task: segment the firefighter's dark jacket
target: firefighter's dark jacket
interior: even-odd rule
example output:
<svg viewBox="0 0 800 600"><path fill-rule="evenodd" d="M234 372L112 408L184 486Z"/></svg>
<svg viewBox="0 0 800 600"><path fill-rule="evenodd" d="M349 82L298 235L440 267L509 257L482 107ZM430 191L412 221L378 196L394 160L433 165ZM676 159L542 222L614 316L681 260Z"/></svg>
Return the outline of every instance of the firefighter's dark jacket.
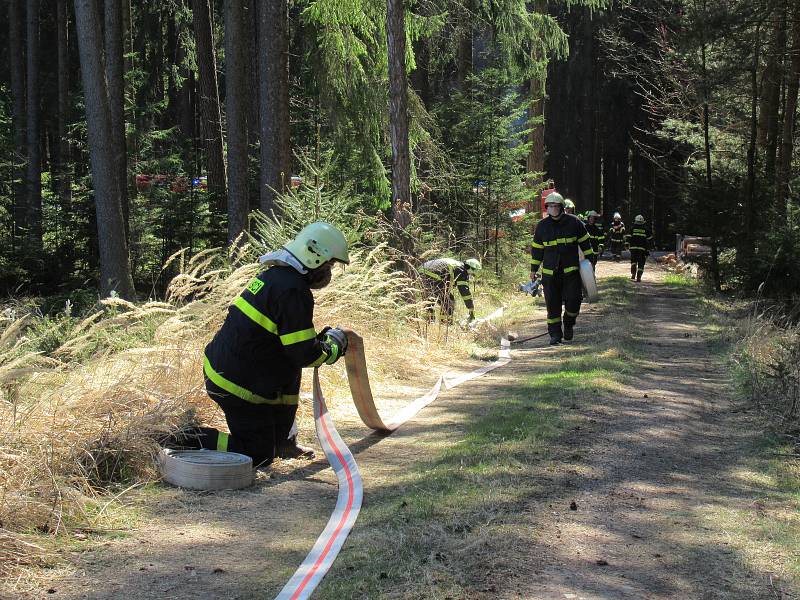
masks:
<svg viewBox="0 0 800 600"><path fill-rule="evenodd" d="M540 221L535 228L531 251L531 271L535 272L541 267L542 276L546 278L554 275L557 271L562 270L564 274L579 271L579 246L586 256L594 255L589 235L582 221L574 215L562 214L561 219L555 220L549 216Z"/></svg>
<svg viewBox="0 0 800 600"><path fill-rule="evenodd" d="M598 252L600 247L604 245L605 239L605 235L602 224L595 223L587 223L585 225L586 229L590 236L592 247L595 252Z"/></svg>
<svg viewBox="0 0 800 600"><path fill-rule="evenodd" d="M649 227L644 224L634 224L629 234L626 238L630 250L634 250L649 251L652 243L653 236Z"/></svg>
<svg viewBox="0 0 800 600"><path fill-rule="evenodd" d="M245 289L229 308L224 324L205 349L204 372L217 386L246 401L258 404L296 404L299 392L301 369L331 361L339 349L320 340L313 326L314 300L306 276L289 266L273 266L250 281Z"/></svg>
<svg viewBox="0 0 800 600"><path fill-rule="evenodd" d="M615 221L610 224L609 231L610 241L617 243L623 243L625 236L625 224L621 221L617 222Z"/></svg>
<svg viewBox="0 0 800 600"><path fill-rule="evenodd" d="M470 279L469 270L465 263L449 258L442 258L428 261L423 264L420 269L420 273L424 276L434 281L441 282L443 291L447 293L451 293L454 286L458 288L459 293L466 307L470 311L474 311L474 306L473 299L471 294L469 281Z"/></svg>

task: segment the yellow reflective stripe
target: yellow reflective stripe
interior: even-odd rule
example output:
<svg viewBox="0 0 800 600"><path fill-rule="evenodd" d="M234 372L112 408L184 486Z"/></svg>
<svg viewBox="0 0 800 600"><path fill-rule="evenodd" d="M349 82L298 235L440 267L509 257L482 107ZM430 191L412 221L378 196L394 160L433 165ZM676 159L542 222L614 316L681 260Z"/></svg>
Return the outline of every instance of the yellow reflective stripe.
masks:
<svg viewBox="0 0 800 600"><path fill-rule="evenodd" d="M593 255L595 253L593 249L591 248L588 249L584 251L584 253L585 256Z"/></svg>
<svg viewBox="0 0 800 600"><path fill-rule="evenodd" d="M315 338L317 334L314 327L303 330L281 335L280 336L281 343L285 346L295 344Z"/></svg>
<svg viewBox="0 0 800 600"><path fill-rule="evenodd" d="M259 311L243 298L240 296L236 298L233 304L235 306L253 321L271 333L278 335L278 327L271 319Z"/></svg>
<svg viewBox="0 0 800 600"><path fill-rule="evenodd" d="M204 373L212 382L220 388L237 397L248 402L256 404L280 404L281 402L279 398L268 399L254 393L230 381L215 371L211 365L207 357L204 357Z"/></svg>
<svg viewBox="0 0 800 600"><path fill-rule="evenodd" d="M556 317L558 318L548 318L547 321L548 324L557 324L561 323L561 317Z"/></svg>
<svg viewBox="0 0 800 600"><path fill-rule="evenodd" d="M577 240L578 243L584 242L590 238L589 234L588 233L586 234Z"/></svg>
<svg viewBox="0 0 800 600"><path fill-rule="evenodd" d="M573 317L577 317L579 313L573 313L569 311L565 310L564 313L565 316Z"/></svg>
<svg viewBox="0 0 800 600"><path fill-rule="evenodd" d="M574 271L577 271L579 267L575 266L571 266L573 267L568 267L564 268L563 272L566 274Z"/></svg>
<svg viewBox="0 0 800 600"><path fill-rule="evenodd" d="M645 251L646 249L647 248L636 246L631 246L630 245L629 250L640 250Z"/></svg>
<svg viewBox="0 0 800 600"><path fill-rule="evenodd" d="M472 295L464 295L466 296L462 296L462 298L464 301L471 300L473 298Z"/></svg>
<svg viewBox="0 0 800 600"><path fill-rule="evenodd" d="M538 259L532 259L531 262L532 265L540 265L542 262L542 260Z"/></svg>
<svg viewBox="0 0 800 600"><path fill-rule="evenodd" d="M228 450L229 434L225 432L218 432L216 450L222 452L227 452Z"/></svg>
<svg viewBox="0 0 800 600"><path fill-rule="evenodd" d="M460 281L456 284L460 287L469 287L469 285L470 285L468 281Z"/></svg>
<svg viewBox="0 0 800 600"><path fill-rule="evenodd" d="M538 249L543 249L544 247L545 246L534 241L532 244L532 247Z"/></svg>
<svg viewBox="0 0 800 600"><path fill-rule="evenodd" d="M542 267L542 273L545 275L553 275L553 273L554 273L552 269L549 269Z"/></svg>
<svg viewBox="0 0 800 600"><path fill-rule="evenodd" d="M426 269L422 269L421 268L420 273L429 277L433 279L441 281L442 279L438 274L433 272Z"/></svg>
<svg viewBox="0 0 800 600"><path fill-rule="evenodd" d="M309 365L309 367L317 367L321 365L327 360L328 356L327 351L326 353L323 349L321 353L321 354L314 362Z"/></svg>
<svg viewBox="0 0 800 600"><path fill-rule="evenodd" d="M577 236L565 238L557 238L556 240L548 241L543 242L544 246L555 246L559 244L564 244L573 243L577 241Z"/></svg>

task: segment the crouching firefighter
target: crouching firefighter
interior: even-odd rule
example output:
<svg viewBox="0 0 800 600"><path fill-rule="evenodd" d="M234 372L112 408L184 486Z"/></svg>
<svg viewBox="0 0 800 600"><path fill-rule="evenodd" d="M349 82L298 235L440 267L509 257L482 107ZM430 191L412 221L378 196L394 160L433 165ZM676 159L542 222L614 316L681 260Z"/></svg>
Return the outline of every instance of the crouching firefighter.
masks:
<svg viewBox="0 0 800 600"><path fill-rule="evenodd" d="M347 350L347 338L343 330L326 328L317 334L312 321L314 305L312 290L324 288L330 282L332 266L337 262L349 264L347 243L342 233L330 224L318 221L307 226L281 249L261 257L260 262L269 267L251 280L229 308L223 325L205 349L204 372L207 393L224 412L230 434L206 426L180 435L179 446L238 452L252 457L254 465L269 464L276 456L284 458L313 457L313 450L297 445L293 424L298 405L302 368L335 363Z"/></svg>
<svg viewBox="0 0 800 600"><path fill-rule="evenodd" d="M579 247L588 259L594 254L588 232L579 218L564 212L564 200L560 194L553 192L545 198L547 216L536 225L531 251L531 280L535 281L538 276L537 272L541 266L542 279L547 309L547 320L551 346L560 343L563 339L568 341L573 339L575 322L579 312L582 300L582 287L579 269ZM564 308L562 331L562 304Z"/></svg>
<svg viewBox="0 0 800 600"><path fill-rule="evenodd" d="M434 302L439 304L443 319L450 323L453 314L455 301L452 288L456 287L469 313L468 322L475 320L474 304L470 288L470 275L480 271L482 267L480 261L473 257L463 262L450 258L441 258L425 262L418 271L422 277L422 285L424 290ZM433 315L433 306L431 306L429 315Z"/></svg>
<svg viewBox="0 0 800 600"><path fill-rule="evenodd" d="M631 279L640 282L642 278L645 264L652 242L653 237L650 228L646 225L644 215L637 215L634 220L634 225L630 233L627 237L631 259Z"/></svg>

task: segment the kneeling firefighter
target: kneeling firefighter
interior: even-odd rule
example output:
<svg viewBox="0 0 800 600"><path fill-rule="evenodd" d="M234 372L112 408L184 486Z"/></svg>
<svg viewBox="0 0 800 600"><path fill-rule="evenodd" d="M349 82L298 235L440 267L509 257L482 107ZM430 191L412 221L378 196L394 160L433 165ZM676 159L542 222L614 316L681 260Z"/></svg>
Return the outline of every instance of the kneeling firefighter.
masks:
<svg viewBox="0 0 800 600"><path fill-rule="evenodd" d="M470 258L463 262L450 258L441 258L425 262L418 271L422 277L422 284L425 291L433 300L439 304L444 319L448 321L452 319L455 302L452 289L456 286L469 314L468 321L475 320L474 305L470 288L470 274L481 270L482 266L479 260L475 258Z"/></svg>
<svg viewBox="0 0 800 600"><path fill-rule="evenodd" d="M652 242L653 237L650 229L646 224L645 219L643 215L637 215L634 220L634 225L630 233L627 237L631 259L631 279L640 282L642 278L645 264Z"/></svg>
<svg viewBox="0 0 800 600"><path fill-rule="evenodd" d="M335 363L347 350L347 338L343 330L326 328L317 334L313 324L314 299L311 290L324 288L330 282L332 266L337 262L349 264L347 241L339 230L328 223L318 222L308 225L279 250L261 257L260 262L270 267L253 278L229 308L225 321L205 350L204 371L207 392L224 412L230 434L206 426L181 434L178 446L237 452L252 457L254 465L268 464L275 458L313 457L313 450L297 445L293 426L298 405L302 368Z"/></svg>
<svg viewBox="0 0 800 600"><path fill-rule="evenodd" d="M548 317L547 322L551 345L560 343L562 339L569 341L573 339L575 322L580 310L582 299L582 286L579 268L579 247L588 259L594 255L589 235L582 221L575 216L564 212L564 200L560 194L554 192L546 197L545 204L548 216L538 223L535 230L531 251L531 280L535 281L538 276L537 271L541 268ZM562 329L562 303L564 308Z"/></svg>

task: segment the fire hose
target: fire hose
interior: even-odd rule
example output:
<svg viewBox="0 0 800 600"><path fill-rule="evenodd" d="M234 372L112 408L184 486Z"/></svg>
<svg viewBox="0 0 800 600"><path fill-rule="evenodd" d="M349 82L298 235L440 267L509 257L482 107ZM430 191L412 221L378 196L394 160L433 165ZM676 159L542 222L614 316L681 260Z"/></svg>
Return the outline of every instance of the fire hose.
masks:
<svg viewBox="0 0 800 600"><path fill-rule="evenodd" d="M338 433L326 405L320 384L318 370L314 369L313 382L314 417L317 435L322 448L337 477L339 487L336 505L323 531L317 539L310 552L278 595L275 600L300 600L309 598L330 568L351 530L359 514L363 497L363 483L353 455ZM367 426L378 431L393 432L437 398L442 388L450 389L511 362L509 340L502 338L498 359L471 372L459 375L446 373L440 376L431 390L402 409L386 421L380 415L375 405L369 381L364 350L363 339L353 331L348 331L348 352L345 358L348 377L352 397L360 417Z"/></svg>

